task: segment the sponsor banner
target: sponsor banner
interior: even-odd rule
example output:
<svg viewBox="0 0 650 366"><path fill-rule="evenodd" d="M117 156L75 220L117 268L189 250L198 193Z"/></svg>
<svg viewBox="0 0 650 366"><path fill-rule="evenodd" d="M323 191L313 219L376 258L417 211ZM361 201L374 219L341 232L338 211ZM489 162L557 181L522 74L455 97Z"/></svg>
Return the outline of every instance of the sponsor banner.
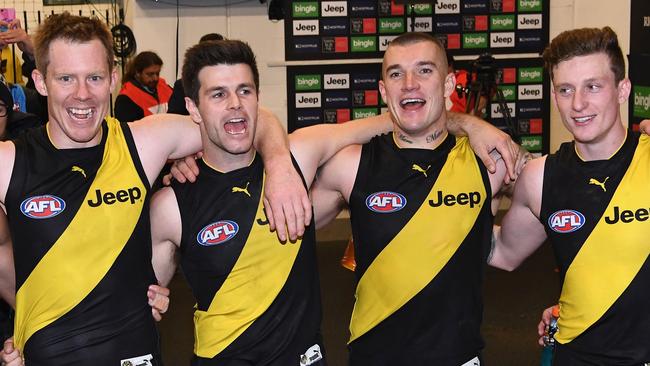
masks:
<svg viewBox="0 0 650 366"><path fill-rule="evenodd" d="M498 103L491 103L490 108L490 114L491 118L505 118L505 116L501 107ZM514 103L506 103L506 107L507 107L511 117L516 117L516 104Z"/></svg>
<svg viewBox="0 0 650 366"><path fill-rule="evenodd" d="M316 124L323 122L321 116L321 109L302 109L296 111L296 128L308 126Z"/></svg>
<svg viewBox="0 0 650 366"><path fill-rule="evenodd" d="M346 108L342 109L338 109L336 110L337 114L337 123L342 123L351 120L351 114L350 109Z"/></svg>
<svg viewBox="0 0 650 366"><path fill-rule="evenodd" d="M323 111L323 119L324 123L337 123L337 116L336 109L326 109L324 110Z"/></svg>
<svg viewBox="0 0 650 366"><path fill-rule="evenodd" d="M497 88L502 91L503 96L506 101L515 101L517 93L514 85L498 85ZM496 98L496 94L492 99L495 100Z"/></svg>
<svg viewBox="0 0 650 366"><path fill-rule="evenodd" d="M348 6L350 16L355 17L375 17L377 14L377 1L371 0L356 0L349 3Z"/></svg>
<svg viewBox="0 0 650 366"><path fill-rule="evenodd" d="M490 31L515 30L515 15L491 15L490 18Z"/></svg>
<svg viewBox="0 0 650 366"><path fill-rule="evenodd" d="M396 35L394 36L379 36L379 50L382 51L386 51L387 48L391 41L398 37Z"/></svg>
<svg viewBox="0 0 650 366"><path fill-rule="evenodd" d="M328 18L320 20L320 31L322 35L331 36L342 35L346 36L349 32L349 28L348 30L349 24L346 18Z"/></svg>
<svg viewBox="0 0 650 366"><path fill-rule="evenodd" d="M390 15L394 15L392 16L399 15L404 15L405 9L404 5L402 4L397 4L393 1L391 1L391 11Z"/></svg>
<svg viewBox="0 0 650 366"><path fill-rule="evenodd" d="M319 20L294 20L293 23L293 36L315 35L319 35Z"/></svg>
<svg viewBox="0 0 650 366"><path fill-rule="evenodd" d="M517 29L542 29L542 14L519 14L517 21Z"/></svg>
<svg viewBox="0 0 650 366"><path fill-rule="evenodd" d="M488 48L488 38L487 33L471 33L469 34L463 34L463 48L469 49L482 48Z"/></svg>
<svg viewBox="0 0 650 366"><path fill-rule="evenodd" d="M544 71L542 67L521 67L518 71L518 79L517 79L519 83L541 83L543 80L543 73Z"/></svg>
<svg viewBox="0 0 650 366"><path fill-rule="evenodd" d="M323 1L321 4L321 17L348 17L347 6L347 1Z"/></svg>
<svg viewBox="0 0 650 366"><path fill-rule="evenodd" d="M650 118L650 86L639 86L635 85L633 88L633 116L643 118Z"/></svg>
<svg viewBox="0 0 650 366"><path fill-rule="evenodd" d="M300 91L321 90L321 74L308 74L304 75L295 75L295 91Z"/></svg>
<svg viewBox="0 0 650 366"><path fill-rule="evenodd" d="M353 119L358 119L370 117L378 115L378 113L377 108L354 108L353 111Z"/></svg>
<svg viewBox="0 0 650 366"><path fill-rule="evenodd" d="M457 34L447 34L443 43L447 49L460 49L461 47L461 37L460 33L455 33Z"/></svg>
<svg viewBox="0 0 650 366"><path fill-rule="evenodd" d="M515 11L515 0L489 0L490 12L493 13L511 13Z"/></svg>
<svg viewBox="0 0 650 366"><path fill-rule="evenodd" d="M490 34L490 48L511 48L515 46L515 32L496 32Z"/></svg>
<svg viewBox="0 0 650 366"><path fill-rule="evenodd" d="M543 46L543 40L542 33L538 31L521 31L517 33L517 44L518 48L523 49L538 49Z"/></svg>
<svg viewBox="0 0 650 366"><path fill-rule="evenodd" d="M378 32L381 34L399 34L404 33L405 29L404 22L404 18L379 18Z"/></svg>
<svg viewBox="0 0 650 366"><path fill-rule="evenodd" d="M429 3L424 3L426 4L413 4L411 8L411 6L407 7L407 14L410 15L415 12L415 15L432 15L433 13L433 5Z"/></svg>
<svg viewBox="0 0 650 366"><path fill-rule="evenodd" d="M517 8L519 12L541 12L542 10L542 0L518 0Z"/></svg>
<svg viewBox="0 0 650 366"><path fill-rule="evenodd" d="M527 136L521 136L521 146L527 149L528 151L533 152L540 152L542 149L542 136L540 135L531 135Z"/></svg>
<svg viewBox="0 0 650 366"><path fill-rule="evenodd" d="M434 8L435 14L460 14L460 0L438 0Z"/></svg>
<svg viewBox="0 0 650 366"><path fill-rule="evenodd" d="M322 93L323 101L323 106L327 108L341 108L346 107L350 105L350 94L348 90L334 90L332 91L327 91Z"/></svg>
<svg viewBox="0 0 650 366"><path fill-rule="evenodd" d="M517 104L517 113L520 118L534 118L543 115L543 104L541 100L536 100L534 101L519 101Z"/></svg>
<svg viewBox="0 0 650 366"><path fill-rule="evenodd" d="M542 99L543 95L543 86L540 84L534 84L532 85L528 84L523 85L518 85L518 100L529 100Z"/></svg>
<svg viewBox="0 0 650 366"><path fill-rule="evenodd" d="M374 89L378 88L379 74L352 74L352 88L357 89Z"/></svg>
<svg viewBox="0 0 650 366"><path fill-rule="evenodd" d="M365 91L363 90L355 90L352 92L353 106L365 106Z"/></svg>
<svg viewBox="0 0 650 366"><path fill-rule="evenodd" d="M364 97L366 107L367 106L377 106L379 103L379 94L378 90L365 90Z"/></svg>
<svg viewBox="0 0 650 366"><path fill-rule="evenodd" d="M348 41L347 37L322 37L322 53L344 53L348 52Z"/></svg>
<svg viewBox="0 0 650 366"><path fill-rule="evenodd" d="M511 84L516 83L517 71L517 69L513 67L506 67L499 70L499 74L498 83L509 84Z"/></svg>
<svg viewBox="0 0 650 366"><path fill-rule="evenodd" d="M469 14L473 13L484 14L489 12L488 4L489 0L465 0L462 4L462 13Z"/></svg>
<svg viewBox="0 0 650 366"><path fill-rule="evenodd" d="M476 15L478 16L470 15L464 15L462 18L462 27L463 31L469 31L467 32L478 31L486 31L488 28L488 17L485 15Z"/></svg>
<svg viewBox="0 0 650 366"><path fill-rule="evenodd" d="M319 16L318 9L318 1L312 1L308 2L292 2L292 14L293 18L316 18Z"/></svg>
<svg viewBox="0 0 650 366"><path fill-rule="evenodd" d="M346 73L341 74L327 74L323 75L323 83L324 89L348 89L350 86L350 75Z"/></svg>
<svg viewBox="0 0 650 366"><path fill-rule="evenodd" d="M644 0L631 0L630 33L630 55L635 56L643 54L650 55L650 51L647 46L650 42L650 1ZM630 71L631 75L635 71L633 66L630 64ZM636 82L636 78L630 76L630 79ZM644 76L644 81L647 80ZM648 66L646 64L642 66Z"/></svg>
<svg viewBox="0 0 650 366"><path fill-rule="evenodd" d="M306 53L320 53L321 51L320 45L320 41L318 37L296 37L293 41L293 50L297 53L305 54Z"/></svg>
<svg viewBox="0 0 650 366"><path fill-rule="evenodd" d="M430 17L416 17L413 23L411 18L407 18L407 27L408 31L421 32L429 33L433 31L433 19Z"/></svg>
<svg viewBox="0 0 650 366"><path fill-rule="evenodd" d="M529 119L518 119L519 125L519 132L522 134L542 134L543 130L543 123L541 118L533 118Z"/></svg>
<svg viewBox="0 0 650 366"><path fill-rule="evenodd" d="M434 23L434 28L436 33L456 33L460 32L462 28L461 23L461 17L457 15L442 15L433 17Z"/></svg>
<svg viewBox="0 0 650 366"><path fill-rule="evenodd" d="M376 18L352 18L350 20L351 34L372 34L376 33Z"/></svg>
<svg viewBox="0 0 650 366"><path fill-rule="evenodd" d="M377 51L377 40L375 36L356 36L351 38L351 52L373 52Z"/></svg>
<svg viewBox="0 0 650 366"><path fill-rule="evenodd" d="M321 93L296 93L295 98L295 102L296 108L321 108Z"/></svg>
<svg viewBox="0 0 650 366"><path fill-rule="evenodd" d="M391 14L391 6L392 8L391 0L379 0L377 1L378 7L378 15L381 16L390 16Z"/></svg>

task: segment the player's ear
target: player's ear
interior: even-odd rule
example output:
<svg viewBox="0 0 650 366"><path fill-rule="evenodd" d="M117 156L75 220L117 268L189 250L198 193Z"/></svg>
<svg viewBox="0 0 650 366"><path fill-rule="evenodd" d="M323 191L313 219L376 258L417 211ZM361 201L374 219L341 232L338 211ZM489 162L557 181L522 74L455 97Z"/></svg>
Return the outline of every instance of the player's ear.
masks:
<svg viewBox="0 0 650 366"><path fill-rule="evenodd" d="M185 104L191 118L195 123L199 124L202 122L202 118L199 112L198 107L194 101L190 98L189 97L185 97Z"/></svg>

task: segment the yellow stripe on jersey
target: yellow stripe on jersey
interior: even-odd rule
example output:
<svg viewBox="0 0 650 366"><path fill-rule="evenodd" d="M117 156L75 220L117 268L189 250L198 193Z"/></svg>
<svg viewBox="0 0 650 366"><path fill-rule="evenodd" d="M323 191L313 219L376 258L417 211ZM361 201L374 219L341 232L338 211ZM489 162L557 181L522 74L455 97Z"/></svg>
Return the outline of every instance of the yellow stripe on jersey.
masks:
<svg viewBox="0 0 650 366"><path fill-rule="evenodd" d="M18 291L16 297L15 342L18 349L23 349L26 342L34 333L50 324L78 305L96 286L106 274L125 245L138 221L143 207L146 190L135 167L118 120L107 118L108 132L102 163L92 183L80 208L64 232L39 262ZM140 190L139 199L120 201L109 204L104 203L96 207L90 207L88 200L97 201L97 191L115 193L121 191L135 195L136 190Z"/></svg>
<svg viewBox="0 0 650 366"><path fill-rule="evenodd" d="M350 325L351 342L360 337L404 305L433 280L460 246L472 228L486 200L486 192L479 166L466 138L460 138L450 152L438 178L425 201L405 226L374 260L359 281L356 292L356 300ZM452 194L458 197L462 194L480 194L478 202L470 204L463 198L451 205L442 205L434 208L429 205L429 200L438 201L438 191L444 195Z"/></svg>
<svg viewBox="0 0 650 366"><path fill-rule="evenodd" d="M289 242L282 244L274 232L270 232L268 225L260 225L254 220L250 233L234 267L213 299L207 311L196 310L194 314L195 334L194 354L206 358L214 358L243 333L258 318L268 309L283 287L290 273L301 245L301 239L294 243ZM255 218L265 219L261 194Z"/></svg>
<svg viewBox="0 0 650 366"><path fill-rule="evenodd" d="M603 316L630 284L650 254L650 242L647 237L650 230L650 222L647 218L650 207L650 197L645 193L650 177L650 138L642 134L630 165L612 198L604 214L568 268L563 285L560 301L560 317L558 321L559 330L555 337L557 341L563 344L572 341ZM638 214L643 220L635 219Z"/></svg>

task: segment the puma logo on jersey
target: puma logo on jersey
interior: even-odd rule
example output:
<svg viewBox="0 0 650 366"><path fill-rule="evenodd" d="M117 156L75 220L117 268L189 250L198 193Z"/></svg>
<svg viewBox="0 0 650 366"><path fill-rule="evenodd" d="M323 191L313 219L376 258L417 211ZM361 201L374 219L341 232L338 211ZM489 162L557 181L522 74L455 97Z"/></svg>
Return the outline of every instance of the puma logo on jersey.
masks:
<svg viewBox="0 0 650 366"><path fill-rule="evenodd" d="M247 182L245 187L244 188L236 187L232 187L232 193L235 193L240 192L245 194L250 197L251 197L250 193L248 191L248 187L250 182Z"/></svg>
<svg viewBox="0 0 650 366"><path fill-rule="evenodd" d="M607 176L603 182L600 182L594 178L590 178L589 180L589 184L592 185L596 185L602 188L605 193L606 191L605 182L610 178L608 177Z"/></svg>
<svg viewBox="0 0 650 366"><path fill-rule="evenodd" d="M417 164L413 164L412 166L412 170L420 172L426 177L428 177L427 174L428 169L432 166L430 165L428 165L426 169L424 169L418 165Z"/></svg>
<svg viewBox="0 0 650 366"><path fill-rule="evenodd" d="M87 178L85 171L81 168L75 165L71 167L71 171L74 172L78 172L83 175L84 178Z"/></svg>

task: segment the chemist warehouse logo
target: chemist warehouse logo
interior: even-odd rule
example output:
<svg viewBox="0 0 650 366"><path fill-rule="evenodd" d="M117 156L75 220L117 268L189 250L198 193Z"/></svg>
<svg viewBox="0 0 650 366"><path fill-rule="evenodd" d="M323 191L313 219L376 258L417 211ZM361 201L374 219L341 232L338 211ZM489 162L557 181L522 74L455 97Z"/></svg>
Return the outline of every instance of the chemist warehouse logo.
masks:
<svg viewBox="0 0 650 366"><path fill-rule="evenodd" d="M21 212L27 217L35 219L45 219L55 217L64 211L66 204L64 200L58 197L51 195L42 195L25 199L21 204L20 207Z"/></svg>
<svg viewBox="0 0 650 366"><path fill-rule="evenodd" d="M197 242L203 246L211 246L225 243L226 242L235 237L238 232L239 228L238 224L236 222L228 220L222 220L210 224L204 227L197 235Z"/></svg>
<svg viewBox="0 0 650 366"><path fill-rule="evenodd" d="M573 210L561 210L554 213L549 217L548 222L549 227L554 231L562 234L566 233L570 233L575 231L581 228L585 223L585 218L583 214L577 211Z"/></svg>
<svg viewBox="0 0 650 366"><path fill-rule="evenodd" d="M396 212L402 209L406 206L407 201L405 197L398 193L387 191L383 191L374 193L368 196L365 203L368 208L372 211L379 213L389 213Z"/></svg>

